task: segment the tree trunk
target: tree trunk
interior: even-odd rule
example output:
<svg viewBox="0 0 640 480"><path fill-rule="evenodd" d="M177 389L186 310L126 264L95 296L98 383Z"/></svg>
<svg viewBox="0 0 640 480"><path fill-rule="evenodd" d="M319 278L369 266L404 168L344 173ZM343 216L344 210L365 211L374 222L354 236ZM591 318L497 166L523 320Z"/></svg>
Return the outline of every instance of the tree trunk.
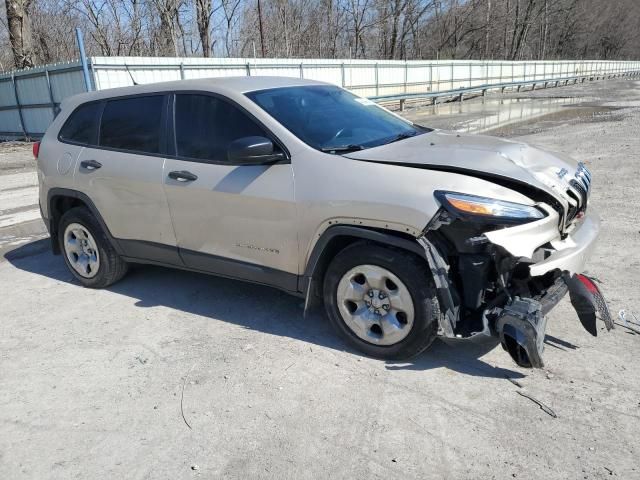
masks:
<svg viewBox="0 0 640 480"><path fill-rule="evenodd" d="M521 23L520 28L518 35L515 35L517 28L514 31L514 45L512 45L512 51L511 60L516 60L520 54L530 27L531 21L536 4L536 0L529 0ZM518 14L516 9L516 20Z"/></svg>
<svg viewBox="0 0 640 480"><path fill-rule="evenodd" d="M160 24L158 32L159 55L164 56L178 56L176 38L176 19L178 12L179 4L179 0L153 0L158 11L160 18Z"/></svg>
<svg viewBox="0 0 640 480"><path fill-rule="evenodd" d="M485 47L484 58L489 60L490 48L490 39L491 17L491 0L487 0L486 18L485 23Z"/></svg>
<svg viewBox="0 0 640 480"><path fill-rule="evenodd" d="M543 25L542 40L542 44L541 59L545 61L546 55L546 51L548 34L549 28L548 5L548 1L544 0L544 16Z"/></svg>
<svg viewBox="0 0 640 480"><path fill-rule="evenodd" d="M392 27L389 52L388 58L395 59L396 55L398 36L399 23L400 17L403 13L407 2L400 2L400 0L396 0L393 6Z"/></svg>
<svg viewBox="0 0 640 480"><path fill-rule="evenodd" d="M202 47L202 57L210 57L212 52L211 51L210 23L211 17L211 0L196 0L196 15L197 25Z"/></svg>
<svg viewBox="0 0 640 480"><path fill-rule="evenodd" d="M16 68L26 68L34 66L34 58L33 41L31 27L31 22L28 10L32 0L6 0L7 21L11 46Z"/></svg>
<svg viewBox="0 0 640 480"><path fill-rule="evenodd" d="M263 25L262 11L261 6L261 1L259 0L257 2L259 29L261 48L261 52L263 59L266 55L266 52L264 36Z"/></svg>

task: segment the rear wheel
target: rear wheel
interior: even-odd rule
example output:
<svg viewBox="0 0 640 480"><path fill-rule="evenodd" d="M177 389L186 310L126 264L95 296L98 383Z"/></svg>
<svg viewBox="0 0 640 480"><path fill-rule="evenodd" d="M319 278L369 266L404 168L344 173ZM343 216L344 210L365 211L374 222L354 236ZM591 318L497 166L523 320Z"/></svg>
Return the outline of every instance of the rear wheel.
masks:
<svg viewBox="0 0 640 480"><path fill-rule="evenodd" d="M60 221L59 228L59 236L60 248L66 264L70 271L83 286L93 288L104 288L114 283L123 277L127 271L127 263L116 253L95 217L85 207L76 207L65 212Z"/></svg>
<svg viewBox="0 0 640 480"><path fill-rule="evenodd" d="M359 242L348 247L337 255L328 267L324 281L324 299L327 312L331 322L340 334L356 348L371 356L388 359L404 359L417 355L432 343L437 334L439 310L435 291L423 260L407 252L374 244Z"/></svg>

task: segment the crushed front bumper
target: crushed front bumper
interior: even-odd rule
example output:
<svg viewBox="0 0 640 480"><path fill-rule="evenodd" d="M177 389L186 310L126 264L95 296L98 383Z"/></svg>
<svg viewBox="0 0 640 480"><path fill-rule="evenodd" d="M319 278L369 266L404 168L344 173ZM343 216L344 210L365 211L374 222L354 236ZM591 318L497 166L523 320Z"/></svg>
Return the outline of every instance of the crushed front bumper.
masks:
<svg viewBox="0 0 640 480"><path fill-rule="evenodd" d="M572 274L582 272L587 259L594 249L600 229L600 220L598 214L591 209L569 233L563 240L560 235L558 229L559 218L557 213L551 209L547 209L548 216L541 220L513 227L488 232L484 234L490 242L503 248L515 257L528 258L533 258L535 251L544 245L549 244L551 253L545 259L530 266L530 273L532 277L540 276L552 270L568 271Z"/></svg>
<svg viewBox="0 0 640 480"><path fill-rule="evenodd" d="M501 309L496 324L496 331L500 338L503 348L508 351L516 363L521 366L539 368L543 366L542 356L546 325L545 316L568 291L571 302L584 328L593 336L597 335L596 316L600 317L609 331L613 326L613 321L603 296L593 279L581 273L596 244L600 229L600 219L596 212L591 211L573 229L564 239L556 238L549 241L551 253L542 260L529 265L530 277L540 277L552 271L563 272L555 283L539 301L528 299L515 299ZM545 232L538 233L543 236L549 235Z"/></svg>
<svg viewBox="0 0 640 480"><path fill-rule="evenodd" d="M499 338L503 347L518 365L525 367L541 368L546 326L546 316L568 292L572 303L584 328L592 335L597 335L596 316L600 317L608 329L613 328L613 322L602 294L592 279L582 273L587 259L594 249L600 228L599 216L593 211L576 222L563 238L558 230L558 214L550 209L549 215L540 221L491 231L483 234L489 242L502 248L497 257L508 261L496 261L496 270L509 278L515 270L519 272L514 283L501 277L493 285L493 292L499 291L486 305L482 317L482 329L478 328L462 338L491 335ZM458 287L449 275L450 265L434 244L424 235L417 240L424 248L441 304L440 334L446 337L459 337L458 323L468 318L460 314L461 305ZM529 270L528 275L523 275L523 267ZM472 274L459 270L458 274Z"/></svg>
<svg viewBox="0 0 640 480"><path fill-rule="evenodd" d="M544 260L530 266L530 273L533 277L542 275L548 272L556 269L569 272L573 274L582 272L584 268L586 261L590 256L595 247L597 238L600 230L600 220L597 214L593 210L590 214L585 216L580 224L563 240L557 239L550 242L555 252Z"/></svg>

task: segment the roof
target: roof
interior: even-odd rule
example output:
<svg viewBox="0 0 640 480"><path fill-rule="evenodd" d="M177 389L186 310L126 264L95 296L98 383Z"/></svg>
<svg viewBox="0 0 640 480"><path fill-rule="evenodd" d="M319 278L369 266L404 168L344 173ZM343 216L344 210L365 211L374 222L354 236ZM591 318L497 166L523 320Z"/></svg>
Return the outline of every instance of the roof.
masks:
<svg viewBox="0 0 640 480"><path fill-rule="evenodd" d="M175 90L195 90L210 91L225 94L241 94L253 91L275 88L311 85L327 85L326 83L317 81L290 77L262 76L239 76L234 77L223 77L192 79L153 83L141 85L108 89L79 94L72 97L72 103L77 104L98 99L138 94L170 91Z"/></svg>

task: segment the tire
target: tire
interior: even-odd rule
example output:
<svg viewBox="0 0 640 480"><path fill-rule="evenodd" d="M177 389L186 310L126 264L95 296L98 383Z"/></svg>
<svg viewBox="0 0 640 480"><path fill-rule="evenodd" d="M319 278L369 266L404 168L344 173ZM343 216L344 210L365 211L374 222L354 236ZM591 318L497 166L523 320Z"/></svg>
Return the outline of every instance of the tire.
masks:
<svg viewBox="0 0 640 480"><path fill-rule="evenodd" d="M64 213L59 223L58 232L58 239L62 255L69 270L82 285L89 288L105 288L121 279L127 273L128 264L117 254L96 218L84 207L74 207Z"/></svg>
<svg viewBox="0 0 640 480"><path fill-rule="evenodd" d="M347 247L335 256L328 267L323 282L323 293L325 308L331 323L340 335L351 345L368 356L391 360L400 360L414 357L431 345L437 335L440 312L437 296L426 262L415 255L399 249L366 242L358 242ZM362 292L362 303L358 300ZM378 327L373 326L377 321Z"/></svg>

